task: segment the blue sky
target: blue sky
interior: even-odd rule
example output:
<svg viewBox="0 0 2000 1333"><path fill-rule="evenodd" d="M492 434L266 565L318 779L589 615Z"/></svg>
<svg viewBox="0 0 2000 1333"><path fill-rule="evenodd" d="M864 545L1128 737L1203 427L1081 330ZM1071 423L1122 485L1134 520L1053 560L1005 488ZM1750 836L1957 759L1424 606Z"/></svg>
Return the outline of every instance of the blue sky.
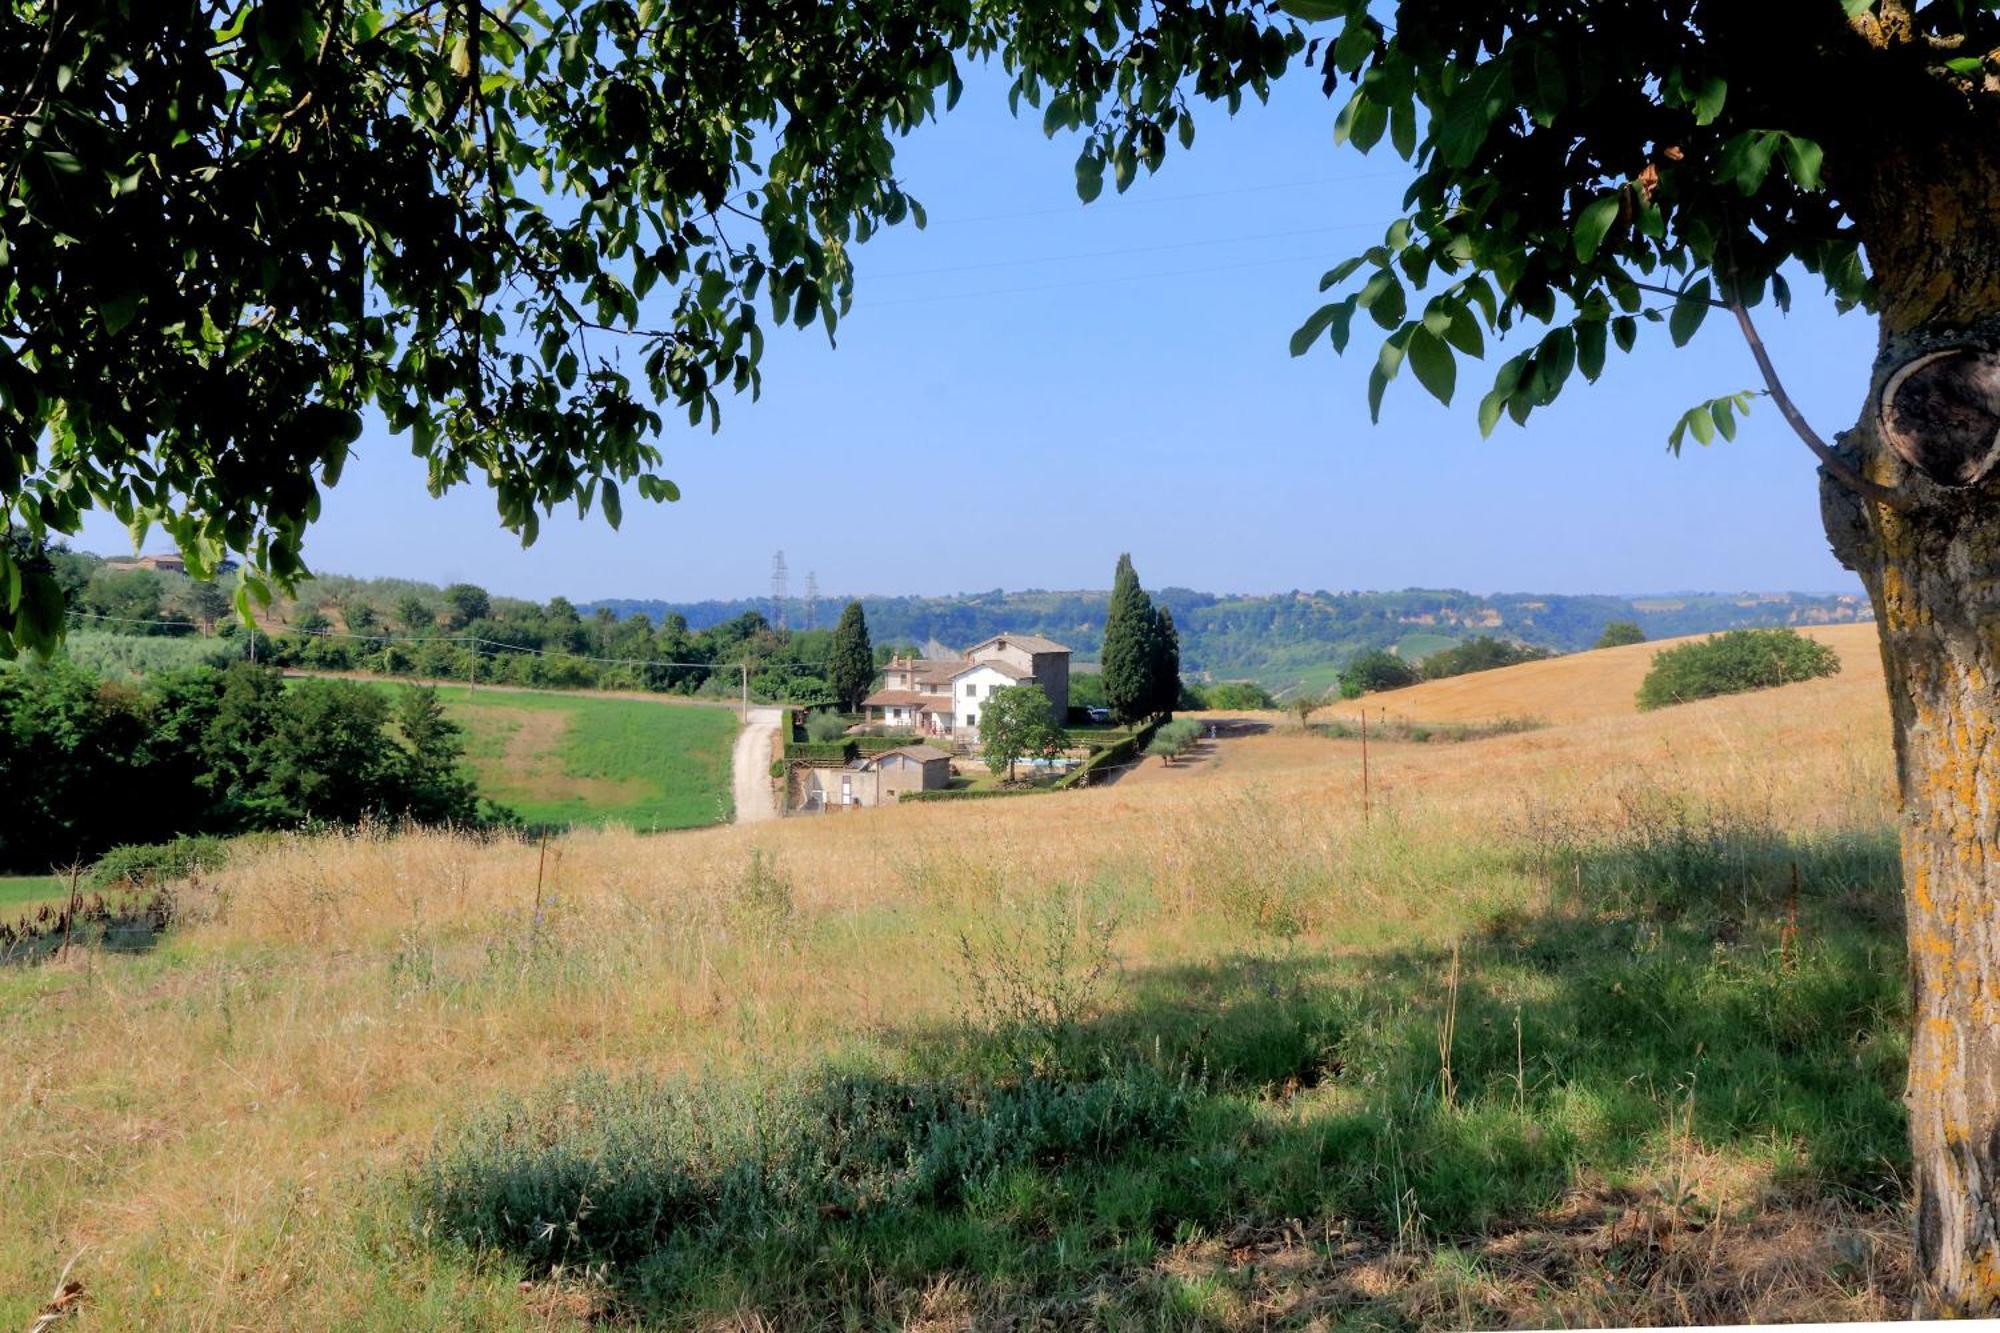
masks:
<svg viewBox="0 0 2000 1333"><path fill-rule="evenodd" d="M684 499L661 507L628 501L622 531L560 513L527 551L500 527L482 485L429 499L422 465L376 424L362 439L307 546L319 571L473 581L518 596L705 598L764 593L774 550L786 551L795 594L813 571L824 596L1107 586L1116 554L1129 549L1146 583L1235 592L1451 585L1476 591L1847 590L1857 586L1825 550L1810 455L1762 400L1735 441L1670 458L1663 442L1677 414L1696 401L1754 385L1755 368L1729 321L1712 319L1690 347L1676 352L1656 326L1593 387L1576 380L1555 407L1481 441L1473 414L1491 367L1461 367L1459 400L1444 409L1406 376L1392 387L1379 427L1366 418L1369 325L1346 356L1288 357L1288 335L1316 305L1319 274L1377 239L1393 216L1408 176L1386 146L1367 158L1332 143L1333 105L1296 72L1265 107L1201 114L1193 151L1172 153L1159 174L1083 207L1073 193L1074 140L1043 138L1037 114L1013 120L998 76L974 77L958 110L905 141L898 167L931 217L924 232L904 225L858 251L856 300L833 348L817 328L770 339L761 401L725 400L721 433L670 428L662 446ZM1793 315L1763 314L1763 332L1796 399L1827 436L1853 421L1874 349L1871 320L1839 317L1802 276ZM130 545L116 524L94 515L80 544L107 553Z"/></svg>

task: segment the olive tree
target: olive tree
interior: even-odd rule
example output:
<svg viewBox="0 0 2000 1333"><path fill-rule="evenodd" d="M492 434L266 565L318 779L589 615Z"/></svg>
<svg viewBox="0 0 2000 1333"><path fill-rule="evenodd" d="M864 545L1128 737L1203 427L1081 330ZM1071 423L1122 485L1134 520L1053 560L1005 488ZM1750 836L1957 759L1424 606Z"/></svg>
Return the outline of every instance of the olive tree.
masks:
<svg viewBox="0 0 2000 1333"><path fill-rule="evenodd" d="M61 635L62 589L31 541L75 531L89 507L167 530L200 578L232 551L246 558L241 606L304 573L304 535L370 412L426 460L433 493L480 476L524 541L558 503L619 520L625 494L672 500L659 443L670 411L714 427L723 393L757 391L766 324L835 327L852 294L855 250L881 227L924 218L895 172L895 138L958 99L964 60L996 57L1046 132L1082 135L1075 182L1085 200L1157 169L1205 103L1232 110L1295 70L1338 100L1337 137L1406 161L1412 184L1379 243L1331 268L1292 349L1347 348L1373 324L1370 411L1401 372L1450 402L1465 362L1499 356L1478 424L1519 423L1649 335L1683 344L1711 317L1734 324L1758 373L1751 387L1689 407L1669 442L1733 437L1752 402L1765 398L1816 458L1827 534L1875 602L1895 724L1916 1016L1909 1092L1920 1262L1928 1304L1952 1313L2000 1311L2000 900L2000 627L1990 590L2000 555L2000 170L2000 15L1973 0L1380 0L1109 0L866 0L728 5L650 0L405 0L164 0L157 4L15 4L0 15L0 495L32 544L0 543L0 652ZM1828 438L1800 413L1758 336L1755 312L1787 307L1802 272L1881 330L1852 426Z"/></svg>

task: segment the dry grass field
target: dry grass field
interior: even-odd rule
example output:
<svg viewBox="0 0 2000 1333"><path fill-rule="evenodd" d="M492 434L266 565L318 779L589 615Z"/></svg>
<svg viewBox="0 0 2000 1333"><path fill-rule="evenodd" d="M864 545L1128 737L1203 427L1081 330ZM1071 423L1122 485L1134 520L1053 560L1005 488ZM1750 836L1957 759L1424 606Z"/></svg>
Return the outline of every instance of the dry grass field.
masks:
<svg viewBox="0 0 2000 1333"><path fill-rule="evenodd" d="M1568 655L1497 672L1478 673L1429 682L1370 698L1370 706L1384 708L1391 714L1431 722L1459 722L1511 716L1532 716L1563 723L1635 713L1634 696L1656 652L1692 640L1676 639ZM1838 679L1842 706L1883 709L1882 672L1873 623L1803 628L1799 632L1831 647L1840 655L1843 670ZM1336 712L1356 705L1332 705Z"/></svg>
<svg viewBox="0 0 2000 1333"><path fill-rule="evenodd" d="M1 974L0 1325L29 1325L67 1271L65 1318L84 1328L844 1327L1441 1327L1899 1317L1908 1302L1900 1106L1903 1005L1885 714L1859 633L1836 629L1842 677L1635 715L1627 648L1403 693L1426 718L1538 712L1558 726L1461 744L1373 746L1372 817L1362 820L1358 745L1286 728L1229 743L1187 780L643 837L610 829L538 846L380 832L275 843L180 891L182 923L148 956L81 956Z"/></svg>

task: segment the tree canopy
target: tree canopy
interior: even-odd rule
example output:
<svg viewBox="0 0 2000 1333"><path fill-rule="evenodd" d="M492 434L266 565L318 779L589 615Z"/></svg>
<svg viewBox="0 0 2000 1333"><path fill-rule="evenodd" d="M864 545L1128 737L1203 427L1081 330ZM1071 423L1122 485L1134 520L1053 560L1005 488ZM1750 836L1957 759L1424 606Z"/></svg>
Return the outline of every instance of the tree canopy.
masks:
<svg viewBox="0 0 2000 1333"><path fill-rule="evenodd" d="M1041 686L1032 684L1006 687L995 692L980 711L978 729L981 756L996 776L1004 772L1011 781L1016 762L1027 757L1053 757L1068 745L1067 736L1054 713L1052 702Z"/></svg>
<svg viewBox="0 0 2000 1333"><path fill-rule="evenodd" d="M895 139L957 101L967 60L999 59L1015 109L1037 108L1046 133L1081 132L1076 186L1086 200L1159 168L1203 101L1233 109L1297 67L1343 98L1337 135L1365 152L1384 143L1412 166L1408 208L1377 244L1326 274L1339 294L1304 321L1293 347L1346 346L1360 314L1383 330L1370 400L1404 368L1444 400L1492 336L1518 339L1480 405L1481 425L1526 418L1655 322L1684 343L1716 304L1788 303L1787 262L1819 274L1842 306L1878 303L1899 328L1991 307L2000 260L1970 274L1908 219L1913 180L1961 238L2000 231L1984 200L1984 159L1954 146L1994 128L1989 81L2000 18L1964 0L1652 0L1548 5L1538 0L1403 0L1389 22L1362 0L1009 4L896 0L722 8L644 0L578 0L509 6L182 0L159 5L15 6L0 21L0 82L13 100L0 124L0 496L34 532L74 532L86 507L166 528L199 574L233 551L248 557L245 597L303 571L302 538L370 411L426 459L433 492L483 476L506 525L532 541L542 514L565 502L618 523L625 494L673 499L659 450L669 408L713 427L724 392L756 392L766 323L835 327L852 294L854 249L881 227L924 218L895 171ZM37 565L0 550L0 649L49 642L60 628L58 589ZM1673 439L1731 437L1748 396L1730 393L1691 410Z"/></svg>

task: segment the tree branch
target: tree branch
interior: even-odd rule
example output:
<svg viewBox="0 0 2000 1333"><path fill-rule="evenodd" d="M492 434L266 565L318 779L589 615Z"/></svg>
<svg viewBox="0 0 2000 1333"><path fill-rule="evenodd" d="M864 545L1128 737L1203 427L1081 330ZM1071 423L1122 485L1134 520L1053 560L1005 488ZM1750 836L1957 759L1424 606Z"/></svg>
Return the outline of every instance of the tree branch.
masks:
<svg viewBox="0 0 2000 1333"><path fill-rule="evenodd" d="M1862 477L1815 432L1788 394L1745 306L1738 300L1728 303L1748 344L1772 399L1785 419L1829 474L1863 497L1905 513L1913 507L1909 497Z"/></svg>

